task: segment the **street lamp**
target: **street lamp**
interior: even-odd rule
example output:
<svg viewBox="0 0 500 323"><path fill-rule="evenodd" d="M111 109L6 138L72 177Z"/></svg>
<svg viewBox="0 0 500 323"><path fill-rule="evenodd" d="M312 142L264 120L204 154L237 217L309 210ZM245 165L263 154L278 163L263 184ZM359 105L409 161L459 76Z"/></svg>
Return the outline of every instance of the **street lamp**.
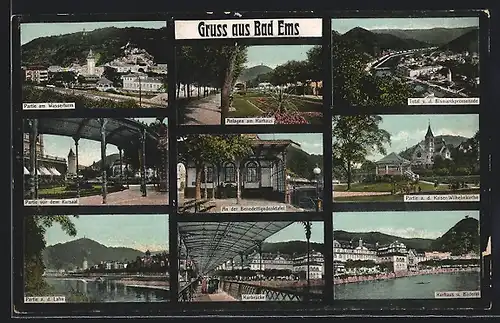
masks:
<svg viewBox="0 0 500 323"><path fill-rule="evenodd" d="M320 191L319 182L321 171L321 170L316 164L316 166L313 170L313 172L316 178L316 212L319 212L320 210Z"/></svg>
<svg viewBox="0 0 500 323"><path fill-rule="evenodd" d="M290 183L291 177L292 176L288 175L287 174L286 179L287 180L286 187L287 203L290 204L291 204L291 200Z"/></svg>
<svg viewBox="0 0 500 323"><path fill-rule="evenodd" d="M306 249L307 255L306 253L307 269L307 296L309 296L310 290L310 245L311 231L312 223L309 221L303 221L302 223L304 227L306 236Z"/></svg>

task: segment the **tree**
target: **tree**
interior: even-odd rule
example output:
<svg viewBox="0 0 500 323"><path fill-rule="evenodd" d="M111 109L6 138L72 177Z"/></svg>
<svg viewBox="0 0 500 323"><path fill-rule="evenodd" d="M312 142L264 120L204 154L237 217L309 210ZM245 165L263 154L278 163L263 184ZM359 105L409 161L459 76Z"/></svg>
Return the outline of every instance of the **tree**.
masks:
<svg viewBox="0 0 500 323"><path fill-rule="evenodd" d="M335 104L346 104L358 106L383 106L406 105L408 98L413 96L415 91L412 87L400 79L392 77L384 78L369 74L366 69L369 57L361 48L354 43L345 39L334 30L332 38L333 94Z"/></svg>
<svg viewBox="0 0 500 323"><path fill-rule="evenodd" d="M226 152L228 159L235 161L236 171L237 195L237 204L240 204L241 196L241 182L240 178L241 168L241 161L250 155L252 151L251 146L251 142L249 137L240 135L229 135L227 141L226 148L227 146Z"/></svg>
<svg viewBox="0 0 500 323"><path fill-rule="evenodd" d="M45 281L43 277L45 266L43 260L43 251L46 246L46 242L44 236L46 229L50 227L55 223L59 224L64 232L71 236L76 236L77 232L74 223L70 220L69 216L60 215L56 216L34 216L26 217L25 222L25 232L24 237L25 241L24 256L24 284L25 294L29 296L45 296L49 290L49 286Z"/></svg>
<svg viewBox="0 0 500 323"><path fill-rule="evenodd" d="M217 160L225 160L226 144L221 136L200 134L198 135L187 135L182 141L182 148L180 148L180 156L185 159L186 164L193 163L195 170L195 200L201 200L201 180L202 172L207 161L211 162Z"/></svg>
<svg viewBox="0 0 500 323"><path fill-rule="evenodd" d="M332 147L334 164L338 164L343 170L347 177L347 190L350 190L352 181L352 170L355 163L362 163L366 160L366 156L373 152L377 152L381 154L386 154L385 144L390 144L390 134L385 130L379 128L382 118L377 115L358 115L356 116L334 116L332 123L333 128L332 133L332 139L333 143Z"/></svg>

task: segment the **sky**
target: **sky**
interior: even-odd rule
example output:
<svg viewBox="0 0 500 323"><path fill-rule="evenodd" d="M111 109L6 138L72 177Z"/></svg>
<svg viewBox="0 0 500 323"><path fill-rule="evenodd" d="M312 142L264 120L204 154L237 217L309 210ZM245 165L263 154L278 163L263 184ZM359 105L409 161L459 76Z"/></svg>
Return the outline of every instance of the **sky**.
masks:
<svg viewBox="0 0 500 323"><path fill-rule="evenodd" d="M70 148L75 150L74 140L70 137L55 135L43 135L44 145L44 153L47 155L64 158L67 158ZM79 139L79 165L89 166L94 162L101 160L101 145L100 141L96 141L84 139ZM106 154L109 155L119 153L118 148L115 146L110 144L106 146ZM155 122L156 118L132 118L138 120L139 120L148 124ZM167 119L165 119L163 123L167 124Z"/></svg>
<svg viewBox="0 0 500 323"><path fill-rule="evenodd" d="M358 18L336 19L332 19L332 29L342 34L356 27L360 27L368 30L375 29L421 29L444 28L455 28L475 26L479 26L479 17L446 17L444 18Z"/></svg>
<svg viewBox="0 0 500 323"><path fill-rule="evenodd" d="M307 59L307 51L315 46L312 45L264 45L262 46L250 46L247 50L247 58L246 67L248 68L262 64L272 68L292 60L297 60L299 61Z"/></svg>
<svg viewBox="0 0 500 323"><path fill-rule="evenodd" d="M56 23L31 23L21 24L20 34L21 40L21 45L22 45L36 38L61 35L81 32L85 29L87 32L102 28L111 27L123 28L130 27L135 27L157 29L167 26L165 21L138 21L134 22L128 21L122 21L120 22L78 22Z"/></svg>
<svg viewBox="0 0 500 323"><path fill-rule="evenodd" d="M265 240L265 242L270 242L272 243L277 242L282 242L298 240L301 241L306 241L304 227L301 222L295 222ZM311 242L322 243L324 242L324 227L322 222L316 221L312 221L311 232Z"/></svg>
<svg viewBox="0 0 500 323"><path fill-rule="evenodd" d="M454 114L446 115L382 115L382 121L378 128L388 131L391 135L391 145L386 145L387 155L392 152L399 153L407 148L411 147L424 139L430 120L431 129L433 132L434 136L443 135L455 135L469 138L473 137L475 133L479 128L479 116L471 114L456 115ZM381 159L383 155L373 153L366 158L373 161Z"/></svg>
<svg viewBox="0 0 500 323"><path fill-rule="evenodd" d="M288 139L300 144L299 148L306 152L310 154L323 155L323 135L316 133L283 133L281 134L258 134L259 138L265 140L276 140L281 139L285 140Z"/></svg>
<svg viewBox="0 0 500 323"><path fill-rule="evenodd" d="M479 211L411 211L409 212L391 211L385 212L353 212L337 213L333 214L333 224L334 230L341 230L351 232L367 232L376 231L405 238L423 238L434 239L440 237L458 222L467 216L474 218L479 220Z"/></svg>
<svg viewBox="0 0 500 323"><path fill-rule="evenodd" d="M112 214L114 215L80 215L79 218L70 217L77 230L77 236L71 237L61 230L60 226L56 224L47 229L45 236L47 246L79 239L84 237L95 241L109 247L128 247L145 252L146 250L155 251L159 251L168 250L169 234L168 219L168 215L159 214L123 215Z"/></svg>

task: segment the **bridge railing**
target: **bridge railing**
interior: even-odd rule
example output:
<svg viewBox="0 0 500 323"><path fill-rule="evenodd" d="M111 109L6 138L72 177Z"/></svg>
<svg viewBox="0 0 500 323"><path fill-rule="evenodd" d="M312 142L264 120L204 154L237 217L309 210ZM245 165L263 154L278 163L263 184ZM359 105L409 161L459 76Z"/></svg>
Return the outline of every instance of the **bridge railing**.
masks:
<svg viewBox="0 0 500 323"><path fill-rule="evenodd" d="M221 281L221 286L222 290L234 298L240 300L242 299L242 295L265 295L265 301L302 301L306 300L319 301L323 300L321 294L302 291L289 290L285 288L279 288L253 284L236 281Z"/></svg>
<svg viewBox="0 0 500 323"><path fill-rule="evenodd" d="M178 301L181 302L192 302L195 296L196 291L199 284L199 280L193 280L193 281L181 288L178 293Z"/></svg>

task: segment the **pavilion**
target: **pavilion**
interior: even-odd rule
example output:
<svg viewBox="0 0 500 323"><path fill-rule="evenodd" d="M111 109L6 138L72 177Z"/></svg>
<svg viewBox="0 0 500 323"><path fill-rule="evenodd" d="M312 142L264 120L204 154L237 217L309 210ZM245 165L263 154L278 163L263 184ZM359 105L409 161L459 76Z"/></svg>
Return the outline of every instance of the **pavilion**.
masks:
<svg viewBox="0 0 500 323"><path fill-rule="evenodd" d="M86 139L101 142L101 167L102 203L106 204L107 189L106 162L106 148L107 144L115 145L119 151L119 163L123 166L123 149L130 149L134 151L139 151L142 196L147 196L146 181L146 147L157 147L161 152L164 167L159 172L160 182L165 190L168 186L168 174L167 161L168 157L166 137L150 130L147 126L133 119L117 118L42 118L38 119L25 119L24 124L24 132L29 134L29 166L24 168L29 172L30 182L29 186L31 199L38 200L38 179L40 175L39 168L40 159L36 146L39 134L58 135L74 138L75 147L76 169L79 169L79 139ZM79 177L76 176L77 197L80 197ZM119 182L123 184L123 167L120 168Z"/></svg>

